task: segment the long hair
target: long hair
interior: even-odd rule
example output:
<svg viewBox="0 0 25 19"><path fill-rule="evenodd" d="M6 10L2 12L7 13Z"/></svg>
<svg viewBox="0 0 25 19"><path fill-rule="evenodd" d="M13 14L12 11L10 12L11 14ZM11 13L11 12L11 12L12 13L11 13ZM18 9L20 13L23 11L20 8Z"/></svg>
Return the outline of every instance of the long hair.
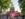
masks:
<svg viewBox="0 0 25 19"><path fill-rule="evenodd" d="M12 7L11 6L10 11L13 10L14 12L14 7Z"/></svg>

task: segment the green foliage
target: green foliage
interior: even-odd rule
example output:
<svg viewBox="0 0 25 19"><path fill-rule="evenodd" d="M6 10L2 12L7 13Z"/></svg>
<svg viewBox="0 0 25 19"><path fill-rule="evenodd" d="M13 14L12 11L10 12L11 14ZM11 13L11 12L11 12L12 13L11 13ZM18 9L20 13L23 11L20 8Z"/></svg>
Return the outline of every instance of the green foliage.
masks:
<svg viewBox="0 0 25 19"><path fill-rule="evenodd" d="M5 9L9 7L10 1L11 0L0 0L0 5L2 9Z"/></svg>
<svg viewBox="0 0 25 19"><path fill-rule="evenodd" d="M21 3L20 8L22 8L22 11L21 11L24 15L25 13L25 0L20 1L18 2Z"/></svg>
<svg viewBox="0 0 25 19"><path fill-rule="evenodd" d="M2 11L2 9L6 9L9 8L9 4L11 3L11 0L0 0L0 11Z"/></svg>
<svg viewBox="0 0 25 19"><path fill-rule="evenodd" d="M19 0L18 2L20 3L24 0Z"/></svg>

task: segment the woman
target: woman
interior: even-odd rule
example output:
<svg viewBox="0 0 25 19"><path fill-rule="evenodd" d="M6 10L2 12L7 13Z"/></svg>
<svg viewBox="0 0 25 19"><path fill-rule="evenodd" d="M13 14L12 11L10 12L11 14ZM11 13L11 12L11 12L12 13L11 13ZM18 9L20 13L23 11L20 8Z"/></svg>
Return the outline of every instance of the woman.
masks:
<svg viewBox="0 0 25 19"><path fill-rule="evenodd" d="M10 16L10 19L14 19L14 16L16 16L16 11L15 13L14 8L13 6L10 10L10 12L8 12L7 16Z"/></svg>

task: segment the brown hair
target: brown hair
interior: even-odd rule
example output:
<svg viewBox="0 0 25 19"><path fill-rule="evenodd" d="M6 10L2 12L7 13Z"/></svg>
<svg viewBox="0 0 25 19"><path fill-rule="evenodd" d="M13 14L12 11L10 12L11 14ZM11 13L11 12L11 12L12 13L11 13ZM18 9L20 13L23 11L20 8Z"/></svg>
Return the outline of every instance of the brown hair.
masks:
<svg viewBox="0 0 25 19"><path fill-rule="evenodd" d="M14 10L14 7L11 7L10 10Z"/></svg>

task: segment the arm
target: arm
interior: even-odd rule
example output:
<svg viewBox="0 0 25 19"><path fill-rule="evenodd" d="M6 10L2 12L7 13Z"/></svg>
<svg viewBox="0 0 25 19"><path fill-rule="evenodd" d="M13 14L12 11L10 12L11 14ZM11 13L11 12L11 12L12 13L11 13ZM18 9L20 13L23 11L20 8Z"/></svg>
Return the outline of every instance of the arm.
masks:
<svg viewBox="0 0 25 19"><path fill-rule="evenodd" d="M8 16L10 16L10 13L8 12L5 14Z"/></svg>

